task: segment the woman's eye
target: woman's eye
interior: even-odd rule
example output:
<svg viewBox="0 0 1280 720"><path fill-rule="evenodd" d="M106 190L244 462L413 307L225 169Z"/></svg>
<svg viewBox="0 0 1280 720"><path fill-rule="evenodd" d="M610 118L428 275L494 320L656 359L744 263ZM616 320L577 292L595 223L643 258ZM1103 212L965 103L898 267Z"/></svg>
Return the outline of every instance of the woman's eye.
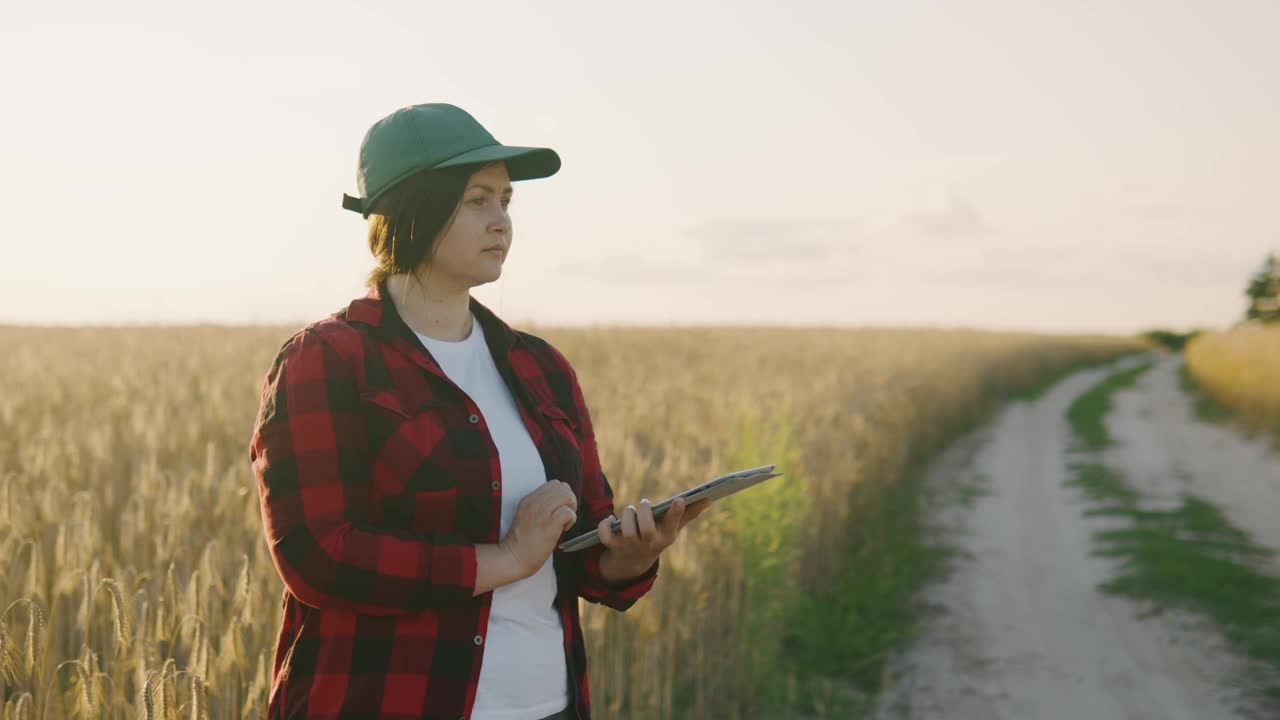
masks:
<svg viewBox="0 0 1280 720"><path fill-rule="evenodd" d="M483 197L478 197L480 198L474 198L474 199L470 201L474 204L481 205L485 202Z"/></svg>

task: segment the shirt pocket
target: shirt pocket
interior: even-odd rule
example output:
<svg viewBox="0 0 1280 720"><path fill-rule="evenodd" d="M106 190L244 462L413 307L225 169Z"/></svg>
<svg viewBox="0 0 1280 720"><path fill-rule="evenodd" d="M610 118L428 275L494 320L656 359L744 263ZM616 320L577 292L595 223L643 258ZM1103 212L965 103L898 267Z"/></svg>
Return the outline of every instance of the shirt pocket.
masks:
<svg viewBox="0 0 1280 720"><path fill-rule="evenodd" d="M544 402L539 405L539 410L547 420L552 429L567 440L575 448L579 448L580 444L578 438L578 427L561 408L551 402Z"/></svg>
<svg viewBox="0 0 1280 720"><path fill-rule="evenodd" d="M380 388L369 388L360 391L360 398L365 403L379 407L400 418L410 419L425 409L443 407L447 405L446 401L432 397L418 397L408 396L392 389Z"/></svg>
<svg viewBox="0 0 1280 720"><path fill-rule="evenodd" d="M539 411L543 415L550 430L550 438L559 466L558 474L554 477L568 484L580 501L583 482L583 461L581 444L578 433L578 427L561 408L549 402L539 404Z"/></svg>
<svg viewBox="0 0 1280 720"><path fill-rule="evenodd" d="M404 451L406 445L421 451L429 450L433 439L430 431L441 426L445 419L447 402L438 398L407 395L391 389L368 389L360 391L360 397L367 423L370 453L375 461L382 452Z"/></svg>
<svg viewBox="0 0 1280 720"><path fill-rule="evenodd" d="M438 398L419 397L388 389L369 389L361 392L360 396L368 425L370 474L369 499L373 521L388 527L418 531L451 529L456 514L458 472L450 458L454 457L448 434L449 402Z"/></svg>

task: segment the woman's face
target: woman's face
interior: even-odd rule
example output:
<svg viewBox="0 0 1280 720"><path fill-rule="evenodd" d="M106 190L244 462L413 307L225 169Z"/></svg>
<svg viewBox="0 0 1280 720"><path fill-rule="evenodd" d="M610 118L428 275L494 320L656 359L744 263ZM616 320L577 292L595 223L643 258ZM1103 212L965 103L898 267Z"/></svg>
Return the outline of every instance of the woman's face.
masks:
<svg viewBox="0 0 1280 720"><path fill-rule="evenodd" d="M513 230L507 210L513 192L505 163L498 162L475 171L469 179L452 222L438 239L433 258L429 260L428 272L433 274L443 272L453 277L464 289L494 281L500 277L503 262L512 242ZM494 245L501 249L495 251L486 250Z"/></svg>

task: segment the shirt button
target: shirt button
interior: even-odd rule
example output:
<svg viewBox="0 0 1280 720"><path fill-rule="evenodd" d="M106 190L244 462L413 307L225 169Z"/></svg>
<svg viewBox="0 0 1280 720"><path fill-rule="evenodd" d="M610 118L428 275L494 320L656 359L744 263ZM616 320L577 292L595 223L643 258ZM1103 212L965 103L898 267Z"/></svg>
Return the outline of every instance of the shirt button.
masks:
<svg viewBox="0 0 1280 720"><path fill-rule="evenodd" d="M477 414L471 414L468 419L470 423L474 424L478 422L479 418Z"/></svg>
<svg viewBox="0 0 1280 720"><path fill-rule="evenodd" d="M478 646L482 644L483 642L483 637L480 635L476 635L473 640L474 644Z"/></svg>
<svg viewBox="0 0 1280 720"><path fill-rule="evenodd" d="M500 486L500 482L498 481L493 481L491 484L491 488L494 490L498 490Z"/></svg>

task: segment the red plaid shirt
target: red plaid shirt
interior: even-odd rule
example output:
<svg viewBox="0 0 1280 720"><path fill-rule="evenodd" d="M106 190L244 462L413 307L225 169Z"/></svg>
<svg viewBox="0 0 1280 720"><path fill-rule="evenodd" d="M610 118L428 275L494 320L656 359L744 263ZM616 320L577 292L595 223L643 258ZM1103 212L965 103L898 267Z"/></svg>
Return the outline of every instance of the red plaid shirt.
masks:
<svg viewBox="0 0 1280 720"><path fill-rule="evenodd" d="M299 331L283 344L266 376L249 452L259 492L266 543L286 588L267 716L273 720L457 720L470 714L479 678L492 592L475 597L476 544L499 543L502 482L498 452L476 404L445 375L395 309L383 283L342 310ZM611 487L600 465L591 420L576 375L567 359L544 339L511 328L472 297L470 304L548 474L567 483L578 497L579 521L562 539L587 531L614 511ZM653 586L659 563L632 581L613 584L602 579L599 562L603 546L574 553L553 552L572 709L580 720L590 719L590 696L578 597L624 612Z"/></svg>

